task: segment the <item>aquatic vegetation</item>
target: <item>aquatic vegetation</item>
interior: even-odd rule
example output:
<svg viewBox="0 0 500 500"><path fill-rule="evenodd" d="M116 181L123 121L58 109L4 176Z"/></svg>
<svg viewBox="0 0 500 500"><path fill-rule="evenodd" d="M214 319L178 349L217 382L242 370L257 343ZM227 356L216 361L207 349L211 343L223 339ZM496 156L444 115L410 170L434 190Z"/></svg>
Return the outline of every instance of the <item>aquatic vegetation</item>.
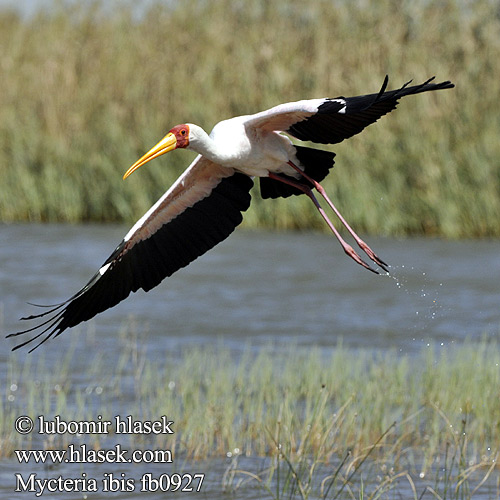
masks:
<svg viewBox="0 0 500 500"><path fill-rule="evenodd" d="M195 122L207 128L225 117L255 112L281 102L319 96L356 95L378 90L387 72L392 86L400 86L408 77L419 81L436 74L439 79L450 79L458 85L454 91L405 101L399 110L362 135L336 146L336 166L325 185L357 231L391 234L439 234L452 237L500 235L500 201L497 188L499 172L498 107L500 60L500 22L494 2L482 0L470 6L459 0L420 3L384 1L366 4L341 0L334 2L235 2L224 0L216 2L191 2L188 10L179 2L154 2L139 15L132 5L120 2L120 9L105 9L106 2L60 3L53 10L24 19L10 12L0 12L0 183L0 221L133 221L143 214L186 166L192 156L182 153L158 163L129 182L121 182L124 171L175 123ZM321 221L306 199L263 201L257 197L245 220L246 225L282 228L321 228Z"/></svg>
<svg viewBox="0 0 500 500"><path fill-rule="evenodd" d="M303 498L313 494L333 498L342 487L354 498L363 497L361 489L369 487L376 499L404 482L437 498L468 498L475 488L481 488L493 475L500 448L500 436L497 431L500 402L498 397L500 348L493 340L426 350L416 357L399 356L395 353L376 354L339 346L327 357L317 349L276 352L272 346L257 353L249 348L238 360L223 346L190 349L160 362L149 360L128 328L122 330L119 361L112 365L97 356L76 379L71 372L78 352L71 348L57 366L48 365L42 352L38 357L26 356L20 365L11 360L0 408L0 448L3 458L10 456L14 449L31 447L56 448L66 446L74 440L73 435L23 437L13 431L13 421L20 414L49 417L60 414L66 421L130 414L139 419L155 420L166 414L175 421L175 434L152 436L87 435L83 439L95 448L127 439L130 445L172 450L174 456L189 460L222 457L233 458L222 482L227 490L234 490L254 481L275 498L296 494ZM259 470L248 470L243 461L250 457L263 457Z"/></svg>

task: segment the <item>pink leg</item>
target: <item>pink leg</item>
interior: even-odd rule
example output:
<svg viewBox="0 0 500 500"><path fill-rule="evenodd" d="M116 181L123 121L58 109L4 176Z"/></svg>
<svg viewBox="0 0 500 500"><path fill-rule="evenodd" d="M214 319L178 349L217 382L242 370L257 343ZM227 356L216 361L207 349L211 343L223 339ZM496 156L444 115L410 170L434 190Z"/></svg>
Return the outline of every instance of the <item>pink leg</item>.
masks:
<svg viewBox="0 0 500 500"><path fill-rule="evenodd" d="M329 219L313 193L310 187L298 181L295 181L289 178L282 177L271 172L269 174L269 178L279 181L297 188L304 192L313 202L327 224L339 241L345 253L359 264L369 270L379 275L379 273L362 260L352 247L344 240L335 227Z"/></svg>
<svg viewBox="0 0 500 500"><path fill-rule="evenodd" d="M354 231L340 213L333 203L332 203L323 187L316 181L296 166L293 162L289 161L288 164L304 177L304 178L310 182L323 197L355 240L360 248L368 255L370 259L380 266L384 271L388 272L387 264L378 257L373 251Z"/></svg>

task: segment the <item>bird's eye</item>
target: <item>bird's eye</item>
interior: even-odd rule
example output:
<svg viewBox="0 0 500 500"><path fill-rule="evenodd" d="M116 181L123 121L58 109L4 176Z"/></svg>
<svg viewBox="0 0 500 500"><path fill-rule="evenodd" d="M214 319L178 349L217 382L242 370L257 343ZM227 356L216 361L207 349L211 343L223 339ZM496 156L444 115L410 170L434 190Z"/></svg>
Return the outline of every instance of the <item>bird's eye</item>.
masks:
<svg viewBox="0 0 500 500"><path fill-rule="evenodd" d="M181 135L185 136L184 135L186 134L186 130L184 129L181 130Z"/></svg>

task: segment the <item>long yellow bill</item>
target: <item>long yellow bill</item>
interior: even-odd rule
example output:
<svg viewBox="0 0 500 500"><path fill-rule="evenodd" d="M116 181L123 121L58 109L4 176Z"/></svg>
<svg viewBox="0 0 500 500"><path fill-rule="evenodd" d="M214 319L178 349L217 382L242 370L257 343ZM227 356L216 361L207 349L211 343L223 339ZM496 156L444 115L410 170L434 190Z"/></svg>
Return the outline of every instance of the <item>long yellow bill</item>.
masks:
<svg viewBox="0 0 500 500"><path fill-rule="evenodd" d="M143 165L151 160L171 151L177 147L177 141L175 136L173 133L169 133L150 150L132 165L123 176L123 179L125 179L136 170Z"/></svg>

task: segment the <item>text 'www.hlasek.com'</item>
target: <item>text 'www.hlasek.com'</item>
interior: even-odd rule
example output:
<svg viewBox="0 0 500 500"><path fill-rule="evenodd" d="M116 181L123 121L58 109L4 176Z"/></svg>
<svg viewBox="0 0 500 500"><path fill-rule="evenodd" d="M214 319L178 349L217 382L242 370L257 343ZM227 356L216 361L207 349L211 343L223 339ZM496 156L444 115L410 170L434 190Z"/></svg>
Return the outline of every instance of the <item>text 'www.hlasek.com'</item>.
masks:
<svg viewBox="0 0 500 500"><path fill-rule="evenodd" d="M45 494L59 492L180 492L200 492L204 478L204 473L165 473L161 474L143 473L138 478L129 477L124 473L103 472L100 477L90 477L86 472L81 472L79 477L66 477L52 473L51 477L42 476L34 472L15 473L14 492L31 492L38 496ZM173 421L164 416L157 420L136 420L130 415L126 417L115 416L113 420L104 420L100 414L95 420L65 421L58 415L50 420L41 415L34 419L28 416L20 416L15 420L14 427L17 432L24 435L36 433L42 436L71 435L79 436L92 435L163 435L174 434ZM57 469L54 465L79 463L84 464L152 464L173 464L172 451L161 449L128 449L119 444L107 449L96 449L85 444L70 444L63 449L26 449L13 451L20 464L42 464L52 466L43 469L49 473Z"/></svg>

